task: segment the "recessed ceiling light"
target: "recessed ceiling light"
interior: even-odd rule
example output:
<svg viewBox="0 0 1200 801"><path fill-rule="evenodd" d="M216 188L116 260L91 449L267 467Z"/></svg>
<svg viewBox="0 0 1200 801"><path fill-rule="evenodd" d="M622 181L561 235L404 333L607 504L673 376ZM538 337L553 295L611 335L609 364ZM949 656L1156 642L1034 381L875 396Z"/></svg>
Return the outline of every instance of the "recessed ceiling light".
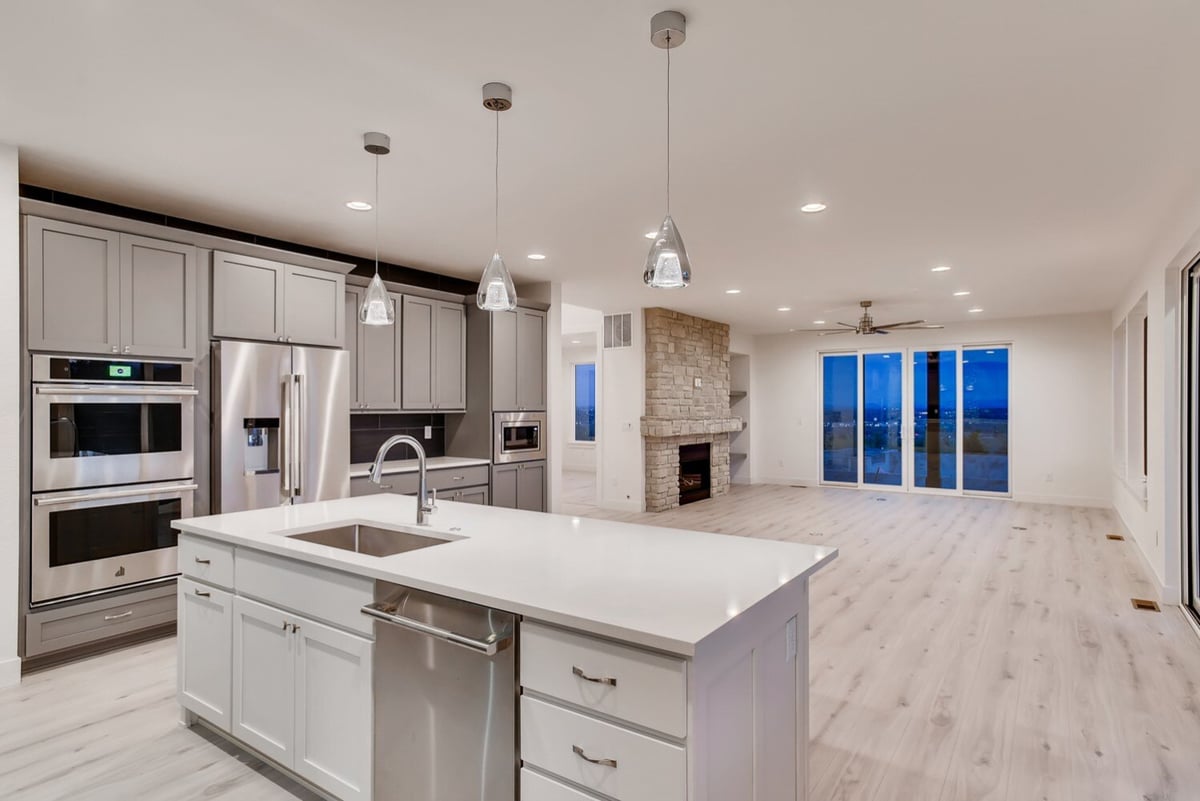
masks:
<svg viewBox="0 0 1200 801"><path fill-rule="evenodd" d="M952 294L957 297L967 296L971 294L971 292L966 290L960 290L962 291L957 291Z"/></svg>
<svg viewBox="0 0 1200 801"><path fill-rule="evenodd" d="M806 204L801 207L801 211L805 213L818 213L823 211L827 208L826 204L818 202L812 202Z"/></svg>
<svg viewBox="0 0 1200 801"><path fill-rule="evenodd" d="M797 330L794 328L790 328L789 330L788 328L789 333L793 333Z"/></svg>
<svg viewBox="0 0 1200 801"><path fill-rule="evenodd" d="M644 234L644 237L648 239L655 239L659 233L656 231L651 231Z"/></svg>
<svg viewBox="0 0 1200 801"><path fill-rule="evenodd" d="M968 310L969 313L979 313L983 312L983 309L979 307L975 307Z"/></svg>
<svg viewBox="0 0 1200 801"><path fill-rule="evenodd" d="M727 289L726 291L725 289L725 294L735 295L736 294L740 294L742 290L738 289Z"/></svg>
<svg viewBox="0 0 1200 801"><path fill-rule="evenodd" d="M538 261L545 260L546 256L540 253L531 253L527 255L527 259Z"/></svg>
<svg viewBox="0 0 1200 801"><path fill-rule="evenodd" d="M951 270L951 266L942 265L931 268L931 272L935 272L936 273L941 272L945 272Z"/></svg>
<svg viewBox="0 0 1200 801"><path fill-rule="evenodd" d="M782 306L777 308L777 311L782 312L787 312L791 311L791 307Z"/></svg>
<svg viewBox="0 0 1200 801"><path fill-rule="evenodd" d="M827 322L824 320L814 320L813 323L815 325L823 325Z"/></svg>
<svg viewBox="0 0 1200 801"><path fill-rule="evenodd" d="M353 200L354 201L349 201L345 204L349 209L357 211L367 211L372 209L373 207L371 203L365 201Z"/></svg>
<svg viewBox="0 0 1200 801"><path fill-rule="evenodd" d="M581 340L576 339L569 342L572 344L581 344Z"/></svg>

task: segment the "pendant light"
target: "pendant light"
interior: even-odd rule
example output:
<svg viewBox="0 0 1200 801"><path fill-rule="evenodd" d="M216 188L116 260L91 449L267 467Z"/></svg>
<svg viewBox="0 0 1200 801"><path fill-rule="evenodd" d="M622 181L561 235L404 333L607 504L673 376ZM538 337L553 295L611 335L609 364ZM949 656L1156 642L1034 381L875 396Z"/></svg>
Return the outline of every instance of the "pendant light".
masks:
<svg viewBox="0 0 1200 801"><path fill-rule="evenodd" d="M482 86L483 106L495 114L495 219L493 255L484 270L477 292L477 307L486 311L509 311L516 308L517 298L511 275L505 265L499 251L499 125L500 113L512 107L512 89L504 83L491 82Z"/></svg>
<svg viewBox="0 0 1200 801"><path fill-rule="evenodd" d="M682 13L675 11L663 11L653 16L651 22L651 43L666 51L666 214L647 257L643 276L644 284L654 288L681 288L689 285L691 278L690 264L682 238L670 213L670 50L683 44L685 37L686 18Z"/></svg>
<svg viewBox="0 0 1200 801"><path fill-rule="evenodd" d="M385 134L376 132L368 132L363 135L363 148L375 157L375 189L374 208L375 232L375 273L368 286L359 311L359 319L363 324L380 326L395 325L395 302L389 296L379 274L379 157L390 153L390 137Z"/></svg>

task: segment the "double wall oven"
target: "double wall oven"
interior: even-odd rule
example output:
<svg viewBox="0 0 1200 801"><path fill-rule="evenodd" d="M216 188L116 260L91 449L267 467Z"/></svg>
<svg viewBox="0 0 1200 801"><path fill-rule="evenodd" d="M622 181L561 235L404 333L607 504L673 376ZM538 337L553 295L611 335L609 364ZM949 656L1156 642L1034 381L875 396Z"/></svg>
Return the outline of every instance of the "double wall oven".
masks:
<svg viewBox="0 0 1200 801"><path fill-rule="evenodd" d="M32 356L32 467L30 601L36 606L169 579L177 572L176 534L170 527L171 520L191 516L194 490L194 368L192 364L46 355Z"/></svg>

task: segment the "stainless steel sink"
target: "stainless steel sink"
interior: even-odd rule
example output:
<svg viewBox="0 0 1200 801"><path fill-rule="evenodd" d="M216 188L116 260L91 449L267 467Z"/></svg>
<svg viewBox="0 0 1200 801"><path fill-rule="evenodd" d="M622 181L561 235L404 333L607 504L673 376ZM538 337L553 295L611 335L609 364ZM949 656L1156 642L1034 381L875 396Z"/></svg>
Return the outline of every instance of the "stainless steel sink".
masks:
<svg viewBox="0 0 1200 801"><path fill-rule="evenodd" d="M383 557L447 543L453 540L407 531L381 528L364 524L352 524L289 535L290 538L378 557Z"/></svg>

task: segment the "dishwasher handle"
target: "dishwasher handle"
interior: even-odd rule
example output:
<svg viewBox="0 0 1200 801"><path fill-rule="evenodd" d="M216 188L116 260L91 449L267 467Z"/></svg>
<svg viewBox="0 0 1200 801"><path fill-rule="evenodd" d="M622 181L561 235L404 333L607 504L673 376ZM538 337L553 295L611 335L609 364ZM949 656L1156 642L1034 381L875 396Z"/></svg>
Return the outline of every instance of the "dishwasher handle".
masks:
<svg viewBox="0 0 1200 801"><path fill-rule="evenodd" d="M513 638L512 632L506 632L498 635L494 634L483 640L473 638L411 618L391 614L380 609L373 605L368 605L361 608L361 612L380 621L419 633L434 637L449 643L486 656L493 656L508 647Z"/></svg>

